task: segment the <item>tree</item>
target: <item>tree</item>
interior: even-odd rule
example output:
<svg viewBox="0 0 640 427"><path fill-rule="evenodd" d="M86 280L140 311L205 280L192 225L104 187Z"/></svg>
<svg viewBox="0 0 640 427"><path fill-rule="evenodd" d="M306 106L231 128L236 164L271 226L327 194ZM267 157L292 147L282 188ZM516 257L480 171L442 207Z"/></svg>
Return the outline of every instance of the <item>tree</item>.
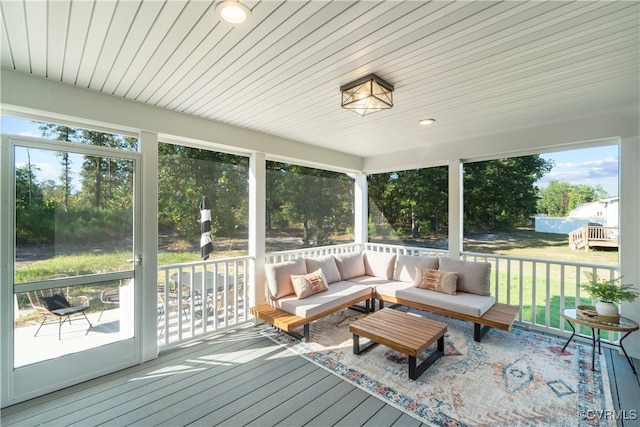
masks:
<svg viewBox="0 0 640 427"><path fill-rule="evenodd" d="M448 224L448 172L446 167L434 167L399 172L368 175L368 183L370 203L370 217L379 225L378 219L372 217L376 213L371 209L377 207L381 211L384 219L395 229L399 228L411 230L412 236L416 237L422 233L438 232Z"/></svg>
<svg viewBox="0 0 640 427"><path fill-rule="evenodd" d="M212 206L212 235L232 236L240 226L247 226L248 206L248 158L240 156L164 143L159 143L159 222L162 229L171 232L176 232L188 239L196 240L200 234L199 204L203 194L209 198Z"/></svg>
<svg viewBox="0 0 640 427"><path fill-rule="evenodd" d="M537 156L520 157L464 164L464 196L465 224L468 229L479 228L506 229L527 223L530 217L536 213L537 191L534 183L552 168L552 163ZM379 207L387 221L396 228L400 226L411 230L415 237L420 230L424 233L437 232L448 223L448 172L446 167L433 167L414 170L372 175L368 177L369 193L372 203Z"/></svg>
<svg viewBox="0 0 640 427"><path fill-rule="evenodd" d="M585 185L572 185L567 182L561 182L553 179L545 188L539 190L539 199L537 205L538 212L549 216L558 217L564 217L568 215L570 211L576 208L581 204L596 201L606 197L606 191L599 185L592 187Z"/></svg>
<svg viewBox="0 0 640 427"><path fill-rule="evenodd" d="M500 159L482 162L468 163L464 165L464 199L465 223L469 228L509 229L515 226L526 224L530 218L536 213L537 195L538 191L534 184L552 168L553 163L544 159L537 155Z"/></svg>
<svg viewBox="0 0 640 427"><path fill-rule="evenodd" d="M38 184L36 179L34 170L39 170L29 162L27 165L16 168L15 173L16 187L16 207L18 210L27 208L29 206L35 205L43 203L43 195L42 190Z"/></svg>
<svg viewBox="0 0 640 427"><path fill-rule="evenodd" d="M66 126L52 124L50 123L35 122L41 131L43 136L61 141L77 141L80 133L80 130ZM60 199L65 210L69 210L69 199L72 190L71 186L72 176L70 155L66 152L58 152L57 155L61 160L62 171L59 177L61 184L61 191L62 193Z"/></svg>
<svg viewBox="0 0 640 427"><path fill-rule="evenodd" d="M133 161L97 156L85 156L80 173L82 188L77 197L78 201L99 208L106 208L110 206L130 206L132 202L131 198L133 179ZM73 128L68 126L36 122L45 137L63 141L129 150L137 148L137 138L128 137L83 129ZM72 180L71 159L68 152L60 152L56 155L61 159L60 188L62 193L58 199L67 211L71 203Z"/></svg>
<svg viewBox="0 0 640 427"><path fill-rule="evenodd" d="M331 233L341 228L353 225L353 180L344 174L323 170L294 165L282 165L269 167L278 173L274 175L272 192L268 196L274 195L280 204L277 208L278 213L288 224L301 224L303 232L303 242L305 246L313 245L318 246L327 244ZM275 208L275 204L271 202L271 208Z"/></svg>

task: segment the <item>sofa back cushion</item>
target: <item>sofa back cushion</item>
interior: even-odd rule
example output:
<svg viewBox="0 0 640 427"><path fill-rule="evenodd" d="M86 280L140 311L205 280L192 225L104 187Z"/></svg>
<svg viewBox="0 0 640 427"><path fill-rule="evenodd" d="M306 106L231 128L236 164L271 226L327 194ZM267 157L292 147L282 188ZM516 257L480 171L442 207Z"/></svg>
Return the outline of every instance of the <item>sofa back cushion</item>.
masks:
<svg viewBox="0 0 640 427"><path fill-rule="evenodd" d="M491 264L487 262L475 262L459 260L444 257L440 259L439 265L440 270L453 272L457 273L457 291L470 293L485 296L490 296L490 280Z"/></svg>
<svg viewBox="0 0 640 427"><path fill-rule="evenodd" d="M438 269L439 259L434 257L425 257L406 255L399 255L397 259L397 264L393 279L399 281L411 283L415 283L416 277L416 267L430 269Z"/></svg>
<svg viewBox="0 0 640 427"><path fill-rule="evenodd" d="M383 278L390 280L393 278L394 270L396 259L396 254L371 251L367 250L363 254L365 273L368 276L373 276Z"/></svg>
<svg viewBox="0 0 640 427"><path fill-rule="evenodd" d="M305 275L307 272L304 258L297 258L296 260L273 264L265 264L265 274L270 294L272 299L278 299L288 295L294 294L294 289L291 280L291 275Z"/></svg>
<svg viewBox="0 0 640 427"><path fill-rule="evenodd" d="M313 258L309 258L305 259L306 267L307 271L312 272L321 269L325 277L328 284L337 282L341 280L341 276L337 266L333 255L328 255L323 257Z"/></svg>
<svg viewBox="0 0 640 427"><path fill-rule="evenodd" d="M357 252L348 253L335 255L335 261L341 277L341 280L347 280L354 277L364 276L365 274L364 258L362 253Z"/></svg>

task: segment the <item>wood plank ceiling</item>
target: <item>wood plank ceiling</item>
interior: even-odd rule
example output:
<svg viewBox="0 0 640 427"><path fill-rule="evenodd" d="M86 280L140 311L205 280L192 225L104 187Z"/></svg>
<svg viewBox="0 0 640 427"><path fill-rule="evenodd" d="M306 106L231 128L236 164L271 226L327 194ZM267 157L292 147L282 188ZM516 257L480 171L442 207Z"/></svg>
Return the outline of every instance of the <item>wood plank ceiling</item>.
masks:
<svg viewBox="0 0 640 427"><path fill-rule="evenodd" d="M251 129L364 157L545 124L633 107L639 104L640 1L579 2L549 1L472 2L426 1L241 1L253 11L250 22L235 27L219 20L213 1L75 0L71 1L1 0L2 26L1 66L7 68L124 98ZM340 108L340 86L372 72L395 85L394 108L364 117ZM420 118L434 117L438 122L430 126L417 125Z"/></svg>

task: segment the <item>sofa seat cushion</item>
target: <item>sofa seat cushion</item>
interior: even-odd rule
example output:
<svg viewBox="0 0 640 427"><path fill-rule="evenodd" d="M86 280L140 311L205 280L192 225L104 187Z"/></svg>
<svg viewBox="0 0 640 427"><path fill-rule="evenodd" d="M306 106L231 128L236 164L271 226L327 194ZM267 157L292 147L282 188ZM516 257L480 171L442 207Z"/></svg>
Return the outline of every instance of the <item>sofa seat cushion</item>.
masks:
<svg viewBox="0 0 640 427"><path fill-rule="evenodd" d="M455 295L451 295L423 289L415 288L412 283L400 282L397 282L384 285L377 286L376 291L378 295L392 297L400 299L410 300L418 303L428 305L474 317L480 317L490 309L495 303L495 298L492 296L483 296L469 293L459 292Z"/></svg>
<svg viewBox="0 0 640 427"><path fill-rule="evenodd" d="M393 278L394 280L414 283L416 279L416 268L434 269L438 269L439 259L434 257L426 257L407 255L399 255L397 259L397 264Z"/></svg>
<svg viewBox="0 0 640 427"><path fill-rule="evenodd" d="M297 299L295 295L288 296L271 302L277 308L303 318L307 318L337 307L352 300L372 295L372 288L368 285L363 285L350 282L336 282L329 286L328 290L308 297L304 299Z"/></svg>

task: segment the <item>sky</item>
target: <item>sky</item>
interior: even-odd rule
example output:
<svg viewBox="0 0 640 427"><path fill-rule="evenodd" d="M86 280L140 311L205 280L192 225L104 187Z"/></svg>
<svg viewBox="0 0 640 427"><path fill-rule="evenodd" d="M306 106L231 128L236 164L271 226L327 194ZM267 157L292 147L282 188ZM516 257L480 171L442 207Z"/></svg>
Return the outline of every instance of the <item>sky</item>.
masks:
<svg viewBox="0 0 640 427"><path fill-rule="evenodd" d="M554 168L535 184L542 188L546 187L550 181L555 180L562 182L568 182L573 185L580 185L585 184L592 187L600 185L604 188L608 196L618 196L619 152L617 145L567 151L540 155L544 158L554 162Z"/></svg>
<svg viewBox="0 0 640 427"><path fill-rule="evenodd" d="M544 154L540 156L555 163L552 170L535 184L541 188L546 187L550 181L555 180L563 182L568 182L573 185L580 185L585 184L592 187L600 184L606 191L608 196L618 196L618 173L619 153L617 145ZM57 180L59 175L59 161L53 151L44 157L45 152L38 150L38 152L32 151L31 162L40 168L40 176L44 179ZM38 137L42 134L31 121L2 116L2 133ZM26 158L16 158L19 167L26 163ZM78 168L82 162L75 162L74 166ZM77 191L79 182L75 184Z"/></svg>

